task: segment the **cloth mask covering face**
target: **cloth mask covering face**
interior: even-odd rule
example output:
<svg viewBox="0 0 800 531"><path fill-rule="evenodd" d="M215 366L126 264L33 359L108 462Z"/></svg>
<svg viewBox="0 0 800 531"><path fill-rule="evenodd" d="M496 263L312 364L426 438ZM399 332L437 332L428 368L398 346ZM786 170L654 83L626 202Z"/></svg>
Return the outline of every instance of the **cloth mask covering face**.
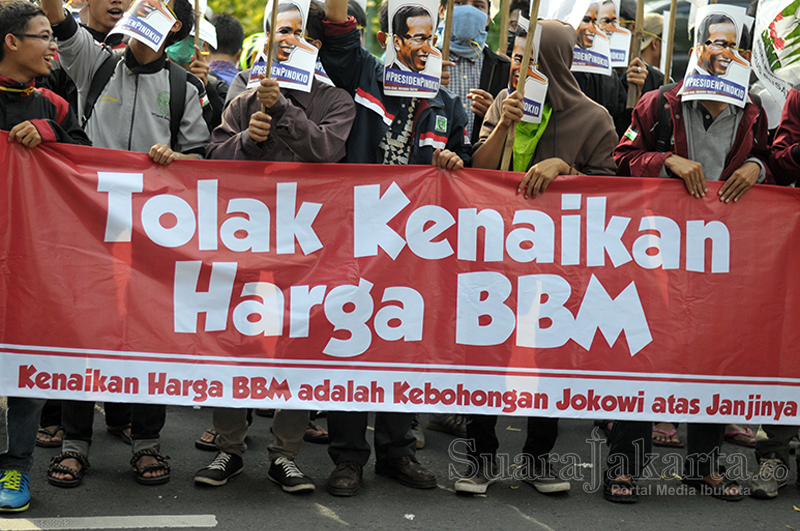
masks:
<svg viewBox="0 0 800 531"><path fill-rule="evenodd" d="M489 16L484 12L470 5L454 6L450 45L450 53L463 58L477 59L483 50L487 36L486 25ZM440 26L437 31L438 37L438 42L443 43L443 35L444 27Z"/></svg>
<svg viewBox="0 0 800 531"><path fill-rule="evenodd" d="M191 57L194 53L194 38L190 36L185 39L175 43L166 48L166 52L171 59L178 64L185 65L191 62Z"/></svg>

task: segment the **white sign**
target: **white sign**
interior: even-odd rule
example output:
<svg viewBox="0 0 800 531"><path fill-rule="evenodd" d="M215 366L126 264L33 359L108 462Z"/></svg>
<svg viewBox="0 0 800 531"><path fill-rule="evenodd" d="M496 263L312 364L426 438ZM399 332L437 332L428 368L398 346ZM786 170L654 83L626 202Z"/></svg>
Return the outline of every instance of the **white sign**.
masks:
<svg viewBox="0 0 800 531"><path fill-rule="evenodd" d="M433 0L413 0L413 3L405 3L400 0L389 0L389 15L390 33L387 38L386 57L384 75L384 93L388 95L425 98L435 97L439 90L442 61L441 52L435 48L433 41L437 25L439 1Z"/></svg>

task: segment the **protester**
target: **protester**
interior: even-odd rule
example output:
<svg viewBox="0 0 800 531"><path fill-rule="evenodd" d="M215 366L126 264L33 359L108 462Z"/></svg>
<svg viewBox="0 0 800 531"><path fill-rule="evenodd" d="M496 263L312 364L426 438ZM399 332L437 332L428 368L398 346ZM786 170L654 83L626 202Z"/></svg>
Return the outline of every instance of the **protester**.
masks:
<svg viewBox="0 0 800 531"><path fill-rule="evenodd" d="M727 203L738 202L753 185L766 180L769 149L767 142L767 121L759 105L749 97L743 108L719 101L705 100L683 101L681 81L661 93L654 91L645 94L634 109L632 124L614 151L614 157L618 165L618 175L645 177L670 177L682 179L689 194L701 200L707 192L706 180L725 180L718 193L719 200ZM729 501L740 501L743 495L737 482L725 476L724 469L717 462L726 428L724 424L701 424L687 425L688 440L683 482L705 494ZM614 423L609 442L610 447L605 481L604 498L616 502L635 502L639 498L633 482L641 473L645 455L651 451L650 422L619 421ZM742 46L749 49L750 43L742 41Z"/></svg>
<svg viewBox="0 0 800 531"><path fill-rule="evenodd" d="M609 113L582 93L570 71L573 49L577 36L572 26L556 21L538 21L541 33L539 56L539 68L550 81L541 124L519 123L523 115L521 95L516 91L509 96L507 90L501 91L486 115L473 161L475 168L498 169L507 134L512 125L516 127L512 161L514 171L525 172L518 190L527 197L535 197L560 175L580 174L611 175L616 171L610 154L617 139ZM467 426L471 464L455 485L456 492L483 493L498 478L496 455L499 444L495 431L497 415L470 415ZM569 482L559 477L548 459L557 438L558 418L529 417L526 441L522 451L526 457L522 477L540 492L548 494L570 490ZM516 87L522 65L520 48L524 49L527 32L518 26L511 74L512 88Z"/></svg>
<svg viewBox="0 0 800 531"><path fill-rule="evenodd" d="M633 58L621 80L627 92L628 89L628 81L639 87L641 94L657 89L663 85L664 75L656 66L660 64L661 54L661 35L663 27L663 16L655 13L648 13L644 15L643 28L644 37L641 43L641 58Z"/></svg>
<svg viewBox="0 0 800 531"><path fill-rule="evenodd" d="M110 52L96 45L91 34L66 15L59 0L43 0L42 6L59 41L59 50L64 67L76 84L80 95L79 106L82 115L87 114L87 95L106 60L114 61L114 71L100 88L106 96L93 107L86 123L87 133L96 146L147 153L155 163L168 164L177 159L199 159L204 153L209 134L202 117L202 84L194 85L195 80L181 69L170 69L164 51L165 47L185 38L192 29L194 13L188 0L172 0L170 7L176 13L176 19L161 47L156 52L142 42L132 39L120 60L109 59ZM78 486L89 463L88 458L92 434L93 402L63 402L63 421L66 432L61 453L53 458L48 473L48 481L57 487L73 487ZM132 466L138 483L150 485L165 483L170 478L170 468L165 457L159 453L159 434L166 418L166 406L155 404L133 404L131 412ZM169 98L175 100L172 106L159 104L159 94L168 87L173 95L183 88L186 97Z"/></svg>
<svg viewBox="0 0 800 531"><path fill-rule="evenodd" d="M356 115L353 129L348 139L346 162L360 163L411 164L433 164L440 168L457 169L469 162L469 141L465 134L467 116L457 98L443 86L434 98L424 99L387 96L382 89L383 65L361 46L360 35L354 18L347 15L348 4L346 0L326 0L325 37L320 55L323 66L336 86L343 88L355 99ZM418 488L432 488L436 486L436 476L415 459L416 438L409 432L415 414L378 412L376 416L375 429L376 472L396 479L403 485ZM370 455L370 447L365 438L368 416L366 412L331 412L327 413L330 433L329 455L337 466L327 481L327 492L340 496L351 496L357 494L362 481L362 469ZM385 48L388 29L388 3L383 3L378 11L381 31L377 36ZM440 143L423 141L423 136L439 135L445 140Z"/></svg>
<svg viewBox="0 0 800 531"><path fill-rule="evenodd" d="M217 47L215 48L205 43L204 47L208 54L209 67L214 74L229 86L239 70L237 66L242 52L242 46L244 38L244 32L240 21L234 16L227 13L215 13L209 21L215 26L217 37Z"/></svg>
<svg viewBox="0 0 800 531"><path fill-rule="evenodd" d="M353 100L342 90L326 85L315 79L309 92L279 88L277 80L261 77L259 88L245 91L233 100L223 116L223 122L214 132L206 155L211 159L311 162L337 162L345 156L345 144L355 116ZM272 429L276 441L269 446L269 479L278 484L287 492L306 492L316 489L313 480L303 473L295 463L300 451L309 422L309 412L280 409L275 411ZM243 454L246 449L245 438L247 431L246 409L214 408L214 428L217 432L216 445L219 451L214 460L195 475L195 482L219 486L243 470ZM305 37L316 46L320 47L323 7L313 1L310 7Z"/></svg>
<svg viewBox="0 0 800 531"><path fill-rule="evenodd" d="M48 75L57 49L48 20L39 6L23 0L8 0L0 3L0 34L3 40L0 50L0 107L2 114L0 129L8 132L8 141L33 149L44 142L55 142L92 145L65 100L52 92L34 87L34 77ZM31 499L30 484L30 472L33 465L38 421L45 399L9 397L7 402L6 423L8 438L7 448L0 455L0 513L22 512L29 508Z"/></svg>

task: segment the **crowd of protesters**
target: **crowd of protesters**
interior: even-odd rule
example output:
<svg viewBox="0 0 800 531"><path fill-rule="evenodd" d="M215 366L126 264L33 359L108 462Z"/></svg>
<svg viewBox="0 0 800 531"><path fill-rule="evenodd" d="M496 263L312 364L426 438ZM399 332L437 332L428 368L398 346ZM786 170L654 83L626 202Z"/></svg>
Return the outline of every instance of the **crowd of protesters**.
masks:
<svg viewBox="0 0 800 531"><path fill-rule="evenodd" d="M384 94L382 62L364 47L365 14L355 3L342 0L312 1L303 39L314 48L333 85L314 80L309 93L279 87L275 80L262 77L258 86L248 89L254 39L245 39L241 24L229 14L214 14L210 19L217 31L217 47L193 44L194 10L188 0L171 0L162 4L176 20L159 50L110 33L128 7L128 0L88 0L78 21L58 0L0 0L0 130L9 131L7 139L33 149L43 142L64 142L147 153L154 162L167 165L178 159L199 159L429 165L456 172L465 167L499 169L508 131L514 127L512 169L520 174L517 193L535 199L560 175L660 177L682 179L688 194L703 199L709 179L723 181L718 200L737 203L758 183L793 184L800 175L800 91L790 91L777 131L769 131L762 105L750 96L742 108L717 101L682 101L680 81L660 90L665 75L659 71L661 16L647 14L640 54L619 77L572 73L571 64L578 35L572 26L553 20L542 21L538 69L550 79L542 124L523 124L523 99L517 88L526 33L516 20L530 9L525 0L512 2L508 49L496 54L486 43L490 11L489 0L455 0L453 33L440 91L430 100ZM328 411L328 432L316 425L308 411L255 411L274 416L268 477L288 492L314 491L315 484L296 464L304 440L326 443L334 468L326 483L327 492L338 497L358 494L363 470L374 447L377 472L412 488L435 488L437 477L414 457L425 441L415 413L377 413L372 448L367 440L367 412ZM94 410L93 403L8 398L8 450L0 456L0 512L19 512L28 509L34 445L62 448L47 468L47 482L56 487L78 487L89 465ZM767 437L757 440L748 427L690 423L683 481L705 494L733 502L743 498L745 490L716 463L723 439L754 447L760 468L746 489L755 497L773 498L787 481L790 442L798 427L762 426ZM610 448L603 495L612 502L636 502L636 481L651 445L683 446L670 422L603 421ZM167 411L164 405L108 404L107 430L132 446L131 466L139 483L156 486L170 480L170 465L158 446ZM496 415L431 415L427 427L468 439L472 463L455 482L455 491L481 494L498 479ZM194 481L220 487L244 469L245 439L253 411L215 407L212 425L195 444L218 453L196 476ZM548 463L558 433L558 419L531 417L523 453L531 458L524 479L543 493L564 492L571 487ZM413 62L428 54L436 24L410 26L413 13L393 44ZM707 45L711 63L737 45L723 39L726 20L711 23ZM386 1L379 8L379 41L385 49L390 22ZM626 93L635 87L643 95L632 112L625 108ZM749 61L751 29L738 47ZM434 132L441 142L421 141ZM169 103L158 99L169 86Z"/></svg>

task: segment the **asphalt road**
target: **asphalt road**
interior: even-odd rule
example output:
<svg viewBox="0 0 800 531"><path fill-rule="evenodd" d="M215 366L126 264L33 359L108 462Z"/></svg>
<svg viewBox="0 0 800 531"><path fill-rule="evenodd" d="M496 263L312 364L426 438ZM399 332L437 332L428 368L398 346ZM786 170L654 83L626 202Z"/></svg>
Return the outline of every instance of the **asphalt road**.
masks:
<svg viewBox="0 0 800 531"><path fill-rule="evenodd" d="M210 529L231 530L406 529L469 530L473 529L568 530L618 529L645 530L699 529L703 530L800 529L800 489L795 487L796 471L793 465L788 485L775 500L746 499L736 504L700 496L681 494L677 478L644 481L650 492L636 504L623 506L605 501L595 486L607 448L603 443L586 441L591 438L592 421L563 421L555 450L569 462L561 465L575 476L570 493L546 497L512 476L492 486L484 497L455 495L448 468L455 463L447 453L454 437L426 430L427 446L416 455L438 475L438 489L412 490L374 473L374 458L368 463L361 492L353 498L338 498L325 493L324 483L333 466L323 445L305 444L298 464L319 486L314 494L288 495L267 479L267 446L271 439L271 419L257 417L249 433L244 473L222 487L199 487L193 483L194 472L211 461L215 454L194 449L193 441L211 424L211 410L169 407L167 425L162 434L162 452L171 456L172 479L167 485L151 487L137 485L129 468L130 448L105 432L102 415L97 414L91 458L92 466L78 489L61 489L49 486L44 475L48 462L58 450L37 448L34 472L32 509L15 517L0 518L0 531L27 529ZM501 417L497 425L502 451L508 452L509 465L524 443L524 418ZM729 454L740 454L752 472L756 466L752 451L728 444L722 450ZM667 451L661 450L661 464L669 463Z"/></svg>

